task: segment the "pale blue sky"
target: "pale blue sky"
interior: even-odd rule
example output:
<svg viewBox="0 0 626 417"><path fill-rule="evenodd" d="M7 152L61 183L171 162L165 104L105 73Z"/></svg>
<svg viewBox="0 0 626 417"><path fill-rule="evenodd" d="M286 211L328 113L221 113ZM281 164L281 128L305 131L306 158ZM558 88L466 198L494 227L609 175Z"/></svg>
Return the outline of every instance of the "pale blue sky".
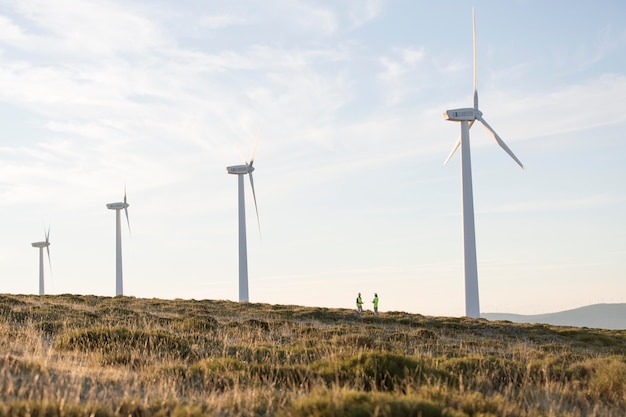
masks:
<svg viewBox="0 0 626 417"><path fill-rule="evenodd" d="M51 224L52 281L46 268L48 292L113 295L115 286L114 215L104 204L121 200L126 182L133 235L123 234L125 294L141 297L237 300L237 180L224 170L251 154L259 124L264 125L255 163L255 183L263 236L260 240L250 193L247 189L248 246L251 302L350 307L359 290L368 301L376 290L381 298L381 310L401 310L431 315L463 315L464 305L461 241L461 185L458 154L444 168L443 163L459 133L459 125L442 119L446 109L472 105L472 6L477 18L479 97L484 116L527 168L523 172L480 127L471 132L480 296L482 312L544 313L600 302L626 302L626 5L621 1L437 1L147 1L5 0L0 3L0 183L0 293L37 293L38 255L29 243L43 239L43 228Z"/></svg>

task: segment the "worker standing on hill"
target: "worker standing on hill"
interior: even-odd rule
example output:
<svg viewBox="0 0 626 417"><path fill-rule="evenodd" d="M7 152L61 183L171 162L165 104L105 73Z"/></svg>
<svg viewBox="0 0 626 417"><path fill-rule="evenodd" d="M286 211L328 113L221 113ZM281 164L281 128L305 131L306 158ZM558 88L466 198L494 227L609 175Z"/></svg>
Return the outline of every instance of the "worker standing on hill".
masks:
<svg viewBox="0 0 626 417"><path fill-rule="evenodd" d="M362 313L362 307L363 303L361 295L361 293L358 293L358 295L356 299L356 303L358 315Z"/></svg>
<svg viewBox="0 0 626 417"><path fill-rule="evenodd" d="M374 312L377 317L378 315L378 310L379 298L377 294L378 293L375 293L374 298L372 302L374 306Z"/></svg>

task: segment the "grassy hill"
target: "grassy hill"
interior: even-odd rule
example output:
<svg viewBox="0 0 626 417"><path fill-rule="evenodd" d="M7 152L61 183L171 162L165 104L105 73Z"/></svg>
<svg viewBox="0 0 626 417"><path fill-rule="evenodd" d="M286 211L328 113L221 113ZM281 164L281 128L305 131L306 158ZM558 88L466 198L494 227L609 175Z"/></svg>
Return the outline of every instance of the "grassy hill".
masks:
<svg viewBox="0 0 626 417"><path fill-rule="evenodd" d="M564 326L572 326L621 330L626 330L626 303L618 303L616 304L597 304L560 312L535 315L525 315L501 313L486 313L481 316L489 320L506 320L518 323L543 323Z"/></svg>
<svg viewBox="0 0 626 417"><path fill-rule="evenodd" d="M143 299L68 295L48 296L0 295L0 416L60 417L157 416L383 416L626 416L626 331L617 331L496 322L480 319L427 317L397 312L358 316L351 310L212 301Z"/></svg>

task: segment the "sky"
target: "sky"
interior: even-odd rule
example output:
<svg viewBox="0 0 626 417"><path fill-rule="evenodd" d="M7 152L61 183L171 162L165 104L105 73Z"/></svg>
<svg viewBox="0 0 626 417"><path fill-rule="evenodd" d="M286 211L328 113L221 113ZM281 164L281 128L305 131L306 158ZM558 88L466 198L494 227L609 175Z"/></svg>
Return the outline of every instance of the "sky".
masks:
<svg viewBox="0 0 626 417"><path fill-rule="evenodd" d="M458 151L447 165L443 164L460 132L459 124L443 119L445 109L473 106L472 7L476 12L479 104L485 118L526 167L524 171L477 125L470 131L481 311L535 314L559 311L597 303L625 303L626 295L626 3L620 0L593 2L526 0L497 1L335 0L204 1L126 0L1 0L0 9L0 293L33 294L38 293L38 250L32 246L50 226L50 266L46 263L46 293L115 295L115 215L105 204L122 200L126 188L131 229L122 228L125 295L145 298L238 300L237 177L226 173L226 166L241 164L251 157L260 125L262 129L254 161L254 180L260 225L257 221L249 183L245 177L250 302L352 308L358 291L370 309L374 291L380 295L380 311L404 311L436 316L461 316L465 314L462 251L460 161Z"/></svg>

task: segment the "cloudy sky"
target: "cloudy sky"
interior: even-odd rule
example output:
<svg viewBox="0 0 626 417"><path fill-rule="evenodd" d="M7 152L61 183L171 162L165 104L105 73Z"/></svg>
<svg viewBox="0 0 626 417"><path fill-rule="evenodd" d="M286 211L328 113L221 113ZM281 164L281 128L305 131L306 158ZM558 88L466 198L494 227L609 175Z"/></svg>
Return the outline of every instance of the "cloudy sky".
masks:
<svg viewBox="0 0 626 417"><path fill-rule="evenodd" d="M165 1L1 0L0 13L0 293L37 293L38 253L30 244L41 239L50 224L52 275L46 264L46 292L112 296L115 290L115 215L104 204L122 200L126 185L132 234L123 229L125 295L141 297L237 300L237 178L224 170L251 157L260 123L263 128L255 160L255 183L261 234L246 181L250 298L254 302L351 308L359 290L368 302L378 291L382 309L455 316L464 315L460 163L458 154L444 167L443 163L459 134L459 125L442 119L445 109L472 106L472 5L476 9L480 106L485 117L527 168L523 171L480 127L471 131L480 296L482 312L543 313L603 302L626 302L626 4L620 0L592 2L526 0L486 1L283 0L210 2L197 0Z"/></svg>

